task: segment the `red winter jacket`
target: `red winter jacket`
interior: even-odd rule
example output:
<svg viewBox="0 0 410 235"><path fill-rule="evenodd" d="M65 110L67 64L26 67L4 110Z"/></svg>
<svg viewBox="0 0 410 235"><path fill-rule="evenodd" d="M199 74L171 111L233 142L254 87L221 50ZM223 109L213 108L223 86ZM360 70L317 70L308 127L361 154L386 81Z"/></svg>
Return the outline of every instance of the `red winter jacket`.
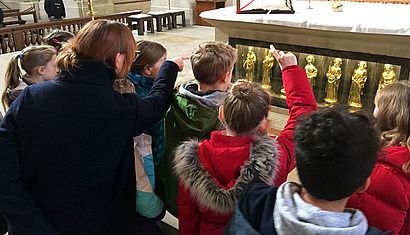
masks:
<svg viewBox="0 0 410 235"><path fill-rule="evenodd" d="M268 136L248 137L234 137L225 135L223 131L212 132L210 140L206 140L202 143L191 141L185 143L178 148L175 157L175 170L180 179L180 186L177 200L178 204L179 234L184 235L194 235L201 234L212 235L221 234L231 217L238 197L241 192L253 179L256 173L262 181L269 184L279 185L286 181L287 175L295 166L293 151L294 147L292 136L296 118L300 115L315 111L317 106L305 71L296 66L289 66L282 71L284 84L290 116L284 129L276 140Z"/></svg>
<svg viewBox="0 0 410 235"><path fill-rule="evenodd" d="M369 225L374 226L383 231L394 231L393 234L410 235L410 173L406 174L402 169L403 164L410 160L410 156L408 148L403 145L398 147L391 147L383 149L385 154L378 158L374 169L371 175L371 180L369 188L365 192L360 194L356 193L351 196L346 207L356 208L362 211L367 217Z"/></svg>

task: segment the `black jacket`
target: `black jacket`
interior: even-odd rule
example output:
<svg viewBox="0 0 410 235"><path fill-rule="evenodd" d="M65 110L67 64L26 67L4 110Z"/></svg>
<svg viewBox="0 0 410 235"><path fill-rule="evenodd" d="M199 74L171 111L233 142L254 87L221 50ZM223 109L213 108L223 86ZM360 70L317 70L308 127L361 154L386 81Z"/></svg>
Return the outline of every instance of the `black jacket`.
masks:
<svg viewBox="0 0 410 235"><path fill-rule="evenodd" d="M63 16L65 19L66 15L65 8L63 1L64 0L45 0L44 3L44 8L49 18L50 18L53 16L57 19L61 19Z"/></svg>
<svg viewBox="0 0 410 235"><path fill-rule="evenodd" d="M275 228L273 216L274 209L278 187L273 187L261 182L252 182L242 194L235 208L234 214L225 229L222 235L273 235L277 234ZM391 234L391 232L382 232L374 227L369 227L365 235L384 235Z"/></svg>
<svg viewBox="0 0 410 235"><path fill-rule="evenodd" d="M164 63L149 95L142 99L133 94L121 94L113 90L112 85L116 72L101 62L80 61L77 69L73 69L70 73L62 70L55 80L27 87L13 103L0 125L0 209L8 221L10 234L139 234L135 210L136 190L134 163L133 137L154 124L164 117L169 106L178 69L176 64L168 61Z"/></svg>

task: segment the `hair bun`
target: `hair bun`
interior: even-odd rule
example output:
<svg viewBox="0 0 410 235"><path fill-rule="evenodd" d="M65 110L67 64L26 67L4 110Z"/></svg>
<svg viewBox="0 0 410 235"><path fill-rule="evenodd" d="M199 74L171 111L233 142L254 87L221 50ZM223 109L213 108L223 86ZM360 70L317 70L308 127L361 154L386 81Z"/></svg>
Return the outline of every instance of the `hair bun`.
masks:
<svg viewBox="0 0 410 235"><path fill-rule="evenodd" d="M238 99L244 99L248 98L253 91L253 88L252 83L246 80L238 80L232 87L231 92L234 97Z"/></svg>

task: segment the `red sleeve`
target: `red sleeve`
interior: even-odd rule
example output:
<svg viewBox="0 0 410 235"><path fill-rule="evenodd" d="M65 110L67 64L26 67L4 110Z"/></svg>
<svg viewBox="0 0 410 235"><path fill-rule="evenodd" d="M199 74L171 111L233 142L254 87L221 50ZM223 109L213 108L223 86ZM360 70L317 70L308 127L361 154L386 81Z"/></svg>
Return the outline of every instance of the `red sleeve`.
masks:
<svg viewBox="0 0 410 235"><path fill-rule="evenodd" d="M274 184L276 187L286 181L288 173L295 167L294 150L293 133L297 118L301 115L310 113L317 110L316 102L306 74L305 70L301 69L296 65L286 67L282 71L282 77L286 95L286 100L289 110L289 118L284 128L281 132L277 139L279 145L280 155L280 164Z"/></svg>
<svg viewBox="0 0 410 235"><path fill-rule="evenodd" d="M179 231L179 235L187 235L200 234L200 214L199 209L192 196L188 188L187 190L180 182L179 186L179 190L177 200L178 209Z"/></svg>

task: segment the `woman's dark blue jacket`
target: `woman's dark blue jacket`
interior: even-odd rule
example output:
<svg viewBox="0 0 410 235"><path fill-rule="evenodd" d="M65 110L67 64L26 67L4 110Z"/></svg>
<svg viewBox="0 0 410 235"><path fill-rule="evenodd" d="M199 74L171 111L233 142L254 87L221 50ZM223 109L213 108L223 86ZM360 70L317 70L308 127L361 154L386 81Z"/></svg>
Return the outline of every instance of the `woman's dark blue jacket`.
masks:
<svg viewBox="0 0 410 235"><path fill-rule="evenodd" d="M101 62L89 61L81 61L68 72L62 70L56 79L28 87L13 103L0 125L0 209L8 222L10 234L138 234L138 223L135 214L135 192L136 188L134 167L133 136L163 119L170 104L171 97L179 66L169 61L164 63L149 96L142 99L133 94L121 94L113 90L112 85L115 78L115 71Z"/></svg>

